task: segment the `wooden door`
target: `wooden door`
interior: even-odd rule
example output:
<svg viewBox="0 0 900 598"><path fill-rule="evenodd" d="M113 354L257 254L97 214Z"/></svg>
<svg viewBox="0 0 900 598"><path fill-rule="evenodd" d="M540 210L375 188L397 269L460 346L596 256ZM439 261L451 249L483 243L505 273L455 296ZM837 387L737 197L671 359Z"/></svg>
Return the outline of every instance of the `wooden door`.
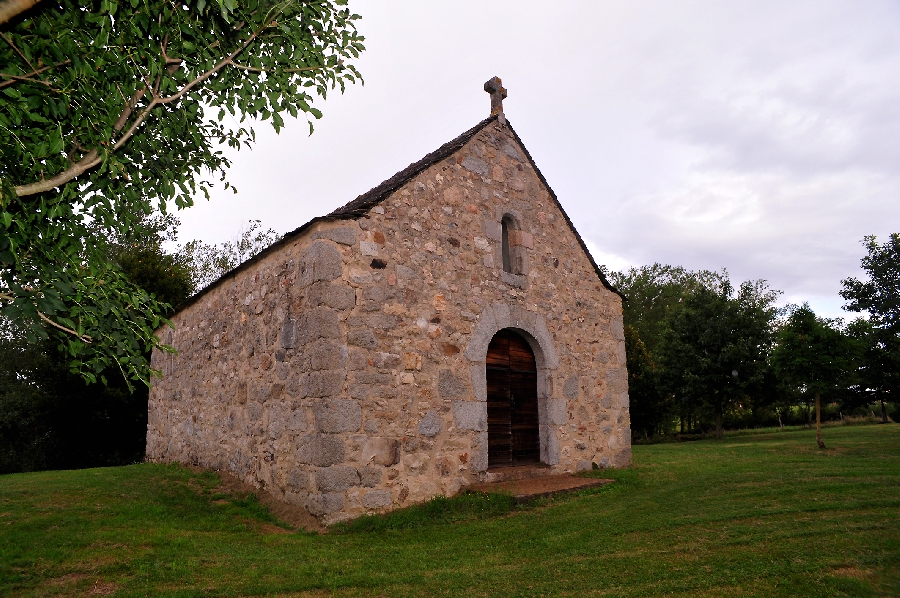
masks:
<svg viewBox="0 0 900 598"><path fill-rule="evenodd" d="M511 330L501 330L494 337L489 346L486 361L489 467L498 467L540 462L538 429L537 374L534 354L525 339Z"/></svg>

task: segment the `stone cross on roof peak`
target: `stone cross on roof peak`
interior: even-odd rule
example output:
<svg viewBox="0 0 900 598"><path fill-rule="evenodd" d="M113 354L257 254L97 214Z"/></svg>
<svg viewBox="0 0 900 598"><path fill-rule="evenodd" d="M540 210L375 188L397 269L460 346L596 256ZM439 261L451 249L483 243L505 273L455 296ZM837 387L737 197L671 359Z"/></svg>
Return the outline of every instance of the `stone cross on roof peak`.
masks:
<svg viewBox="0 0 900 598"><path fill-rule="evenodd" d="M503 111L502 100L507 97L507 91L502 85L501 79L495 76L489 80L484 85L484 90L490 94L491 98L491 116L502 115Z"/></svg>

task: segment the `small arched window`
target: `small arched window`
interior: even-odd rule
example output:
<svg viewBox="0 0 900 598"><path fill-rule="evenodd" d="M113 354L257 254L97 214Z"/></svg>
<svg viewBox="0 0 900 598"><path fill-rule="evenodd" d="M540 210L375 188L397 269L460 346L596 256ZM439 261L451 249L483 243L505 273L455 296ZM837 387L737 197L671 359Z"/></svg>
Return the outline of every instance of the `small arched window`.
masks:
<svg viewBox="0 0 900 598"><path fill-rule="evenodd" d="M503 271L512 273L512 265L509 234L514 227L512 219L508 216L504 216L501 222L502 257L502 265Z"/></svg>

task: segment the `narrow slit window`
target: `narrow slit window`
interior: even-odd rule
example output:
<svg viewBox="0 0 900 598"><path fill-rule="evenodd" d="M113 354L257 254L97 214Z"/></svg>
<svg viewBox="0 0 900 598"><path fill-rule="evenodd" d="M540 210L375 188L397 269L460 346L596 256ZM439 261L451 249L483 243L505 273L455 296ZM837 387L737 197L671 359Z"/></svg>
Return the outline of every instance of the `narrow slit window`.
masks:
<svg viewBox="0 0 900 598"><path fill-rule="evenodd" d="M509 233L511 222L508 217L504 217L501 222L502 252L502 267L505 272L512 273L510 254Z"/></svg>

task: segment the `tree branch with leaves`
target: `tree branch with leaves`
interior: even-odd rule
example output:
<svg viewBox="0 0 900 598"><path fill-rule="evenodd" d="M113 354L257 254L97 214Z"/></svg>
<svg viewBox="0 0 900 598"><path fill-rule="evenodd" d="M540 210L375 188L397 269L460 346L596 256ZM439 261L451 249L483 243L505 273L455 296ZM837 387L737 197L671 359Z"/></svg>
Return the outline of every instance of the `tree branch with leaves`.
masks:
<svg viewBox="0 0 900 598"><path fill-rule="evenodd" d="M284 116L306 116L310 132L321 112L312 106L314 99L361 79L352 62L364 48L354 24L359 18L340 0L218 2L150 0L105 0L89 6L74 2L40 3L0 24L0 241L0 313L16 320L37 336L53 335L65 346L73 368L87 378L115 363L130 379L148 381L151 371L143 356L158 342L152 333L169 307L137 288L103 257L104 238L141 226L145 214L165 213L170 204L184 209L207 193L215 178L225 181L229 162L221 147L251 147L256 136L246 119L268 120L277 131L285 126Z"/></svg>

